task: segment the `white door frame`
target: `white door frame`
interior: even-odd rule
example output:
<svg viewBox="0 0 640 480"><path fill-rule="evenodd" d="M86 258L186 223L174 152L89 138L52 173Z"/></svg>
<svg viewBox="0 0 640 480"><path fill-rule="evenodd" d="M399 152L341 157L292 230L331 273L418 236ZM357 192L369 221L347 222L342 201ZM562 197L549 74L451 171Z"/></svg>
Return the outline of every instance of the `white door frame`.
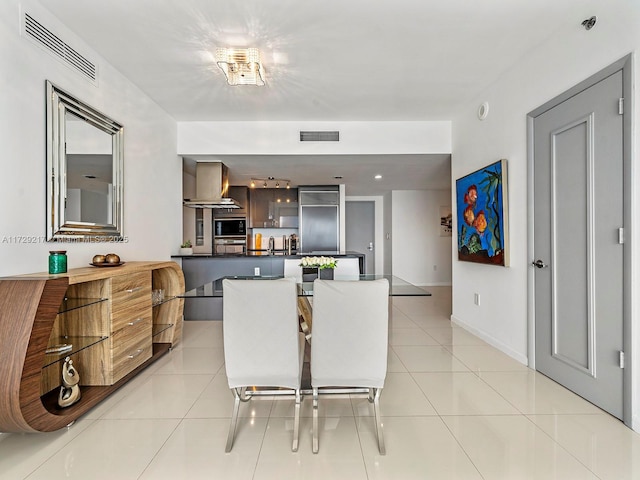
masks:
<svg viewBox="0 0 640 480"><path fill-rule="evenodd" d="M383 274L384 266L384 253L383 249L384 241L383 206L383 196L345 196L345 202L360 201L374 201L374 206L375 232L374 242L375 275Z"/></svg>
<svg viewBox="0 0 640 480"><path fill-rule="evenodd" d="M632 55L628 55L527 114L527 159L528 191L527 197L528 223L528 276L528 304L527 308L528 326L528 353L529 367L535 370L535 268L530 264L535 260L534 237L534 118L580 92L590 87L619 70L623 71L623 90L625 114L623 121L624 223L624 258L626 263L623 274L624 290L623 321L624 341L623 346L626 358L623 379L623 422L630 427L640 432L640 418L637 425L632 425L633 416L636 409L633 404L634 383L632 374L634 357L633 350L632 310L634 306L632 298L632 282L634 270L632 223L633 195L634 182L632 180L632 159L633 117L634 109L632 93Z"/></svg>

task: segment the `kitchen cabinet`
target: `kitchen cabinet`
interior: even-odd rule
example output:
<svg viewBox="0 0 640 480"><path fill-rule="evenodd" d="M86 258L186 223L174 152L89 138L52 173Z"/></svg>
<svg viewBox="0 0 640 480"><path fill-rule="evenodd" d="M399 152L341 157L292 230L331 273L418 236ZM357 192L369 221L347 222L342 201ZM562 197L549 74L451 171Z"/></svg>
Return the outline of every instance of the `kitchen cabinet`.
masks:
<svg viewBox="0 0 640 480"><path fill-rule="evenodd" d="M174 262L129 262L116 268L79 268L60 275L33 274L0 279L0 432L42 432L58 430L71 423L106 398L151 363L169 351L181 339L184 299L176 297L184 291L184 279L181 268ZM66 357L70 358L79 375L81 396L78 402L65 408L58 407L62 366ZM153 290L163 290L165 296L152 295ZM55 349L65 343L68 349L63 351Z"/></svg>
<svg viewBox="0 0 640 480"><path fill-rule="evenodd" d="M227 194L227 197L234 199L240 204L241 208L228 209L224 208L216 209L213 214L215 218L238 217L248 217L250 208L249 201L248 186L229 186Z"/></svg>
<svg viewBox="0 0 640 480"><path fill-rule="evenodd" d="M258 188L249 190L250 218L250 228L298 228L298 189L294 188L287 189L281 188L277 189L273 188Z"/></svg>

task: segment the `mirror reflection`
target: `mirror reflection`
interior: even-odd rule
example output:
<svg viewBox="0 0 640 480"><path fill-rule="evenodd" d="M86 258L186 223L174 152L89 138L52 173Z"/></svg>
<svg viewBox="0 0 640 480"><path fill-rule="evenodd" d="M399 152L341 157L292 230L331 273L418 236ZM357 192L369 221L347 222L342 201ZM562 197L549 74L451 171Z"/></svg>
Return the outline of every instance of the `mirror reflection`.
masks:
<svg viewBox="0 0 640 480"><path fill-rule="evenodd" d="M85 222L103 224L113 224L112 193L113 177L112 140L111 135L92 126L81 118L67 111L65 116L66 136L67 193L65 211L65 219L70 222Z"/></svg>
<svg viewBox="0 0 640 480"><path fill-rule="evenodd" d="M47 170L48 174L47 211L48 220L47 235L48 240L58 240L66 238L91 237L102 240L122 240L123 207L123 151L122 147L123 127L94 109L47 82Z"/></svg>

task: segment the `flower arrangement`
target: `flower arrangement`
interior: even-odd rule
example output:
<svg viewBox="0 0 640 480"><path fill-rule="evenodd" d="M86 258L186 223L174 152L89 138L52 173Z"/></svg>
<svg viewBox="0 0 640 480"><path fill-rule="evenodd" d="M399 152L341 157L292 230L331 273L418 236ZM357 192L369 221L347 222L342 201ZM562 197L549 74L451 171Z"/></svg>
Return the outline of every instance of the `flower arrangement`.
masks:
<svg viewBox="0 0 640 480"><path fill-rule="evenodd" d="M306 268L317 268L321 270L324 269L332 269L336 268L337 264L337 260L332 257L327 257L323 256L317 257L318 256L311 257L307 256L302 258L299 266Z"/></svg>
<svg viewBox="0 0 640 480"><path fill-rule="evenodd" d="M187 240L181 244L180 247L181 248L192 248L192 244L191 240Z"/></svg>

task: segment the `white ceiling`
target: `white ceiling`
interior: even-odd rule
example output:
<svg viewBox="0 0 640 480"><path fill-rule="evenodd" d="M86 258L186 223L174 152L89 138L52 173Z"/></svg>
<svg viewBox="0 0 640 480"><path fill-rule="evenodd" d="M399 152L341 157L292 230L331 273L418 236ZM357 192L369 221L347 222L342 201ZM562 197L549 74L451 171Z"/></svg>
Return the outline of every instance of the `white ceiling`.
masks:
<svg viewBox="0 0 640 480"><path fill-rule="evenodd" d="M52 13L178 121L199 120L234 121L391 121L446 120L476 97L523 56L559 29L579 29L581 21L593 14L594 0L179 0L39 0ZM372 176L373 172L390 175L406 189L418 176L422 187L432 184L448 188L451 182L441 174L442 156L365 156L302 159L289 156L279 160L251 157L226 159L233 183L248 176L282 176L304 185L308 177L344 175L348 194L371 194L391 188L385 179L371 191L361 192L356 179ZM267 83L266 87L229 87L213 59L216 46L251 46L261 48ZM423 177L431 174L433 160L433 182Z"/></svg>

